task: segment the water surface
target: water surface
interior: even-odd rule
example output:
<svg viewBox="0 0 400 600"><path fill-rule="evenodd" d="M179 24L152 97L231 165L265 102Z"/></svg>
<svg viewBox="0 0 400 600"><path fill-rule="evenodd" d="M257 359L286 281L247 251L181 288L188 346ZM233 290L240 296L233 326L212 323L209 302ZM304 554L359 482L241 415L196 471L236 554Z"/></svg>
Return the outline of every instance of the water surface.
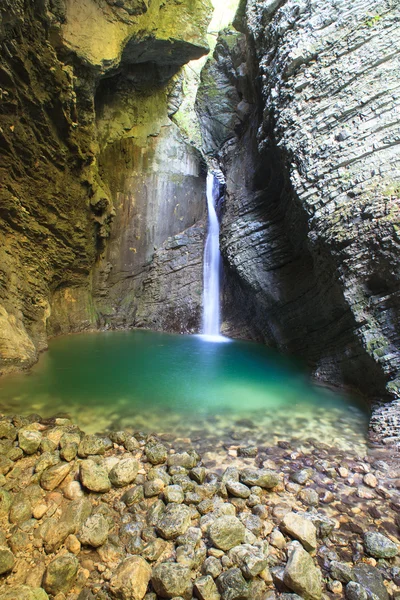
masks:
<svg viewBox="0 0 400 600"><path fill-rule="evenodd" d="M239 341L220 343L205 340L200 336L184 336L138 330L120 332L105 332L61 337L51 341L48 350L30 371L0 378L0 410L8 414L24 414L37 413L44 417L67 414L86 430L99 431L109 428L131 427L151 431L155 430L189 432L198 427L229 427L240 419L253 419L266 432L297 432L305 436L313 434L323 439L327 434L321 426L328 427L333 436L365 435L366 415L350 400L323 388L313 386L301 370L262 345ZM342 419L352 431L344 433L337 419Z"/></svg>

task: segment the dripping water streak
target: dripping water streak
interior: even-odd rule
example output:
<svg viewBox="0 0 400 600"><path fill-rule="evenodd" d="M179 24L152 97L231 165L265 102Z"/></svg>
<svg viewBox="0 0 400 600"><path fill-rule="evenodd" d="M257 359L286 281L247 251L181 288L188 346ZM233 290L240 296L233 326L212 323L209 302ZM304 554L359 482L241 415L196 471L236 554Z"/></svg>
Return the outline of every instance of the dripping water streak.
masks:
<svg viewBox="0 0 400 600"><path fill-rule="evenodd" d="M205 248L204 265L204 281L203 304L203 335L219 338L220 334L220 260L219 233L219 224L215 206L216 196L215 192L216 188L216 180L213 174L209 172L207 178L207 197L208 219L208 230Z"/></svg>

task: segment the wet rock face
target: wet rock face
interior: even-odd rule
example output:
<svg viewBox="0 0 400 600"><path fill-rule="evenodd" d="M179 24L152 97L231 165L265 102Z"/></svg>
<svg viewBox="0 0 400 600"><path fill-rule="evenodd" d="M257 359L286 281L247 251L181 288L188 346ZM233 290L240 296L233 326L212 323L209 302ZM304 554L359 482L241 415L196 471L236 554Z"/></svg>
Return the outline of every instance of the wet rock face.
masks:
<svg viewBox="0 0 400 600"><path fill-rule="evenodd" d="M225 329L239 336L256 338L305 358L321 380L351 383L366 392L398 394L399 355L398 300L399 244L397 225L399 218L399 175L398 116L399 96L394 74L398 69L399 52L391 52L400 45L394 6L381 0L371 3L358 2L353 7L340 0L334 7L323 2L261 2L251 0L238 24L243 34L222 34L213 64L207 68L198 102L199 113L207 116L204 130L205 150L219 159L228 181L221 240L226 266ZM231 133L222 135L220 122L213 123L209 107L215 105L220 79L231 92L230 115L223 118Z"/></svg>
<svg viewBox="0 0 400 600"><path fill-rule="evenodd" d="M184 3L176 2L110 1L101 6L94 0L20 3L6 0L0 8L0 85L2 105L0 143L1 160L0 237L0 371L31 365L47 344L47 336L94 328L111 322L113 326L134 324L179 330L198 327L199 298L197 280L202 247L198 229L190 229L204 217L204 179L201 174L199 155L187 146L168 116L168 82L184 63L207 53L206 31L212 7L207 0ZM176 321L161 316L160 304L171 297L168 315L176 311ZM122 87L136 101L126 107L117 92ZM174 236L185 233L185 249L175 251ZM101 119L105 111L110 127L105 132ZM92 283L94 262L100 257L100 265ZM116 293L107 297L105 287L115 285ZM148 284L148 277L161 280L154 288ZM102 83L105 77L112 79L111 89ZM168 145L178 148L176 155L167 152ZM108 253L103 253L112 232ZM163 297L157 296L156 289L163 289ZM193 261L184 277L189 258ZM120 114L110 116L114 108Z"/></svg>

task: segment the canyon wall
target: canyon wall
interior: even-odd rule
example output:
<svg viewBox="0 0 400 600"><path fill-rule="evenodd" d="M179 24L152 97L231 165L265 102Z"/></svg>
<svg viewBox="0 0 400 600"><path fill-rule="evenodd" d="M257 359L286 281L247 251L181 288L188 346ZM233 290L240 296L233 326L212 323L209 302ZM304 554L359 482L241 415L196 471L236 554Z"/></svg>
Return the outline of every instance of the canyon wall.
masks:
<svg viewBox="0 0 400 600"><path fill-rule="evenodd" d="M399 336L400 225L399 212L400 139L399 120L400 91L398 86L400 30L394 1L348 2L250 0L239 9L235 24L239 31L225 31L220 37L213 58L204 69L197 107L202 124L205 153L219 161L226 178L226 196L221 241L225 262L225 330L231 334L258 339L304 359L318 378L331 383L347 383L371 396L398 398L400 367ZM392 409L382 408L389 436L399 428L394 401Z"/></svg>
<svg viewBox="0 0 400 600"><path fill-rule="evenodd" d="M206 31L212 12L208 0L195 0L184 5L179 1L113 0L44 0L40 2L5 0L0 7L0 97L1 105L0 152L0 371L31 365L47 344L48 336L104 326L142 325L182 331L197 327L201 301L201 263L205 181L200 154L188 145L168 117L176 110L178 73L184 63L208 53Z"/></svg>

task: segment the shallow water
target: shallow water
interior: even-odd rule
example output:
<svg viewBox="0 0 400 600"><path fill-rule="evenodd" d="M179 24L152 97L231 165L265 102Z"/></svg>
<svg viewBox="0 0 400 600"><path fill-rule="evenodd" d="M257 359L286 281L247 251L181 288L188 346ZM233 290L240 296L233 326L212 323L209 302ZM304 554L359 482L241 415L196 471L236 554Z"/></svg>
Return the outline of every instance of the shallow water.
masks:
<svg viewBox="0 0 400 600"><path fill-rule="evenodd" d="M219 432L222 438L226 430L251 418L263 435L312 436L324 440L337 438L337 442L357 444L365 439L367 417L355 402L323 388L312 386L299 368L261 345L239 341L220 343L209 341L199 336L184 336L138 330L124 332L107 332L60 337L50 342L49 350L41 356L38 364L27 373L15 374L0 378L0 410L7 414L22 414L37 413L44 417L67 414L86 431L101 431L108 428L136 428L148 431L178 432L184 435L202 427L204 435Z"/></svg>

